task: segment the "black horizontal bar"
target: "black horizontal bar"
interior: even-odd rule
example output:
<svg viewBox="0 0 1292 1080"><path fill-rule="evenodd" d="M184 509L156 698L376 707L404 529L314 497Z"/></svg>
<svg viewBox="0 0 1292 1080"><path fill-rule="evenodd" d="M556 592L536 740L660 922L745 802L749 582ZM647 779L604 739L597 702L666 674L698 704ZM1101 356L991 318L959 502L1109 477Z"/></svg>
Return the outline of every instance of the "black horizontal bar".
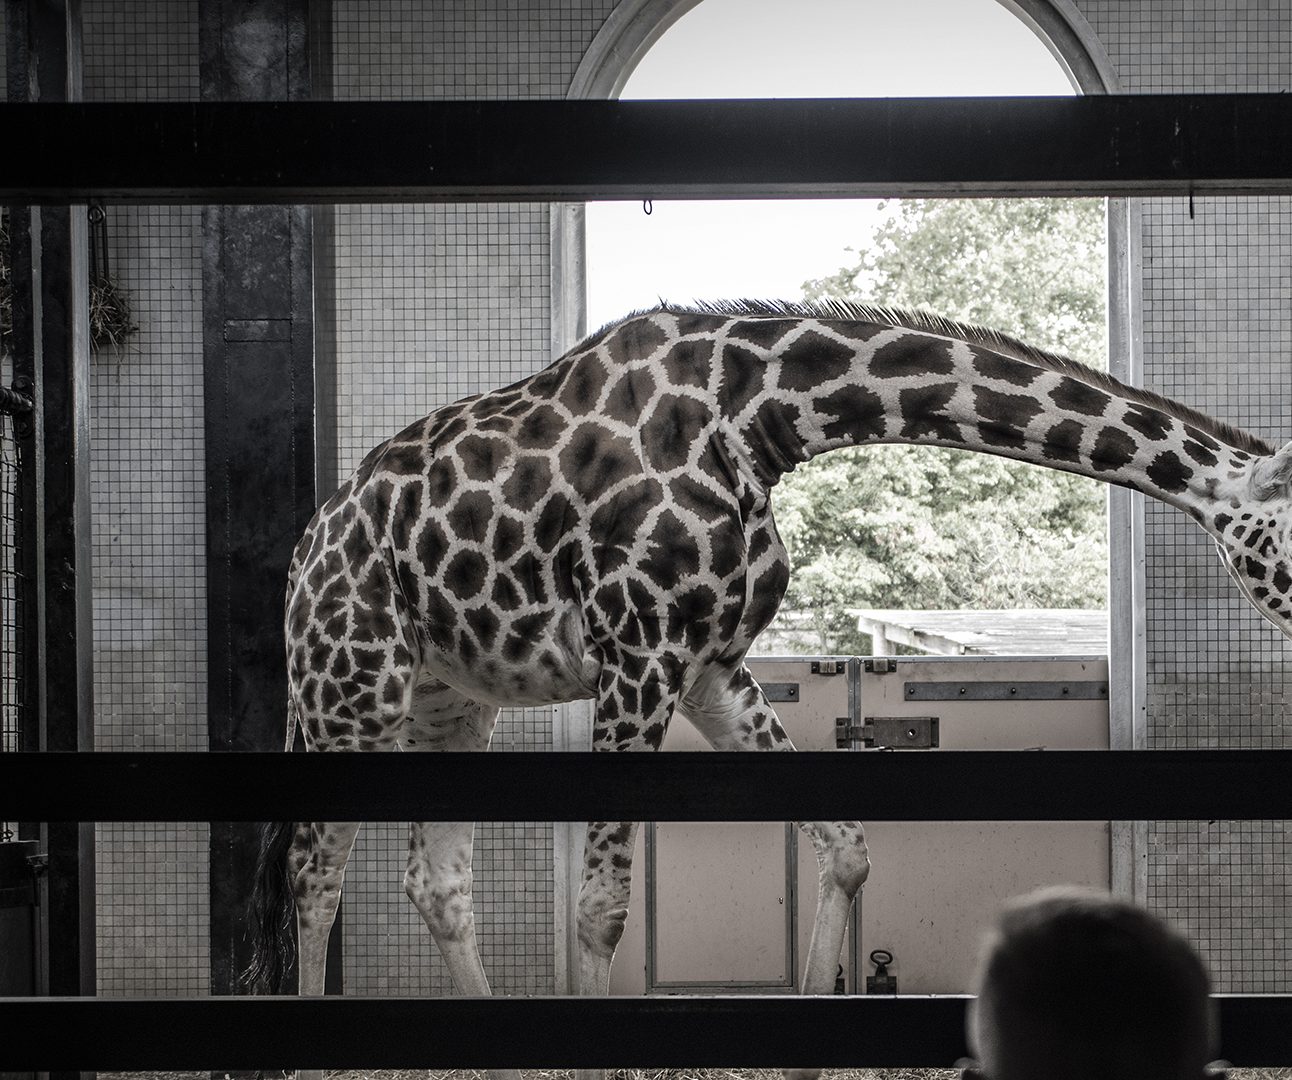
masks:
<svg viewBox="0 0 1292 1080"><path fill-rule="evenodd" d="M0 1055L7 1071L82 1071L435 1068L949 1067L966 1053L964 1034L965 997L846 996L806 998L774 996L616 998L492 998L250 997L158 1000L77 998L0 999ZM1223 1056L1235 1065L1292 1066L1292 997L1219 996Z"/></svg>
<svg viewBox="0 0 1292 1080"><path fill-rule="evenodd" d="M212 203L480 200L557 200L722 197L1047 194L1090 195L1287 192L1292 189L1292 98L1278 94L1187 95L1001 98L733 100L689 101L504 101L0 104L0 144L4 149L0 202L106 201Z"/></svg>
<svg viewBox="0 0 1292 1080"><path fill-rule="evenodd" d="M293 753L0 753L0 819L49 821L542 820L1045 820L1292 819L1292 750L1126 751L875 751L862 752L593 754L589 753Z"/></svg>

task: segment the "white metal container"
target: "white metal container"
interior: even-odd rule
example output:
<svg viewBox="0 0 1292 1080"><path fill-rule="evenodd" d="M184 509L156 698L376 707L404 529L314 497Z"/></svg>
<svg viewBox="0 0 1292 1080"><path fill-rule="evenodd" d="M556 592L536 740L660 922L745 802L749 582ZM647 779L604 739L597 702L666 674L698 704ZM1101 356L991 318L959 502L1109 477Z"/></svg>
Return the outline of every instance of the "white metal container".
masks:
<svg viewBox="0 0 1292 1080"><path fill-rule="evenodd" d="M750 663L799 749L836 749L841 738L852 752L936 753L941 749L1095 749L1108 747L1108 665L1105 657L908 657L874 660L812 657L761 659ZM632 911L612 972L611 993L796 992L812 928L817 869L810 844L784 823L699 823L647 824L638 832ZM847 993L863 991L872 949L887 949L895 958L888 968L901 993L967 993L981 934L1001 900L1043 885L1064 882L1109 887L1110 848L1107 822L873 822L865 825L873 869L859 899L841 959ZM859 740L866 718L936 717L936 747L926 749L862 749ZM665 750L702 750L705 744L684 719L677 720L664 743ZM925 733L904 723L894 730L919 742Z"/></svg>

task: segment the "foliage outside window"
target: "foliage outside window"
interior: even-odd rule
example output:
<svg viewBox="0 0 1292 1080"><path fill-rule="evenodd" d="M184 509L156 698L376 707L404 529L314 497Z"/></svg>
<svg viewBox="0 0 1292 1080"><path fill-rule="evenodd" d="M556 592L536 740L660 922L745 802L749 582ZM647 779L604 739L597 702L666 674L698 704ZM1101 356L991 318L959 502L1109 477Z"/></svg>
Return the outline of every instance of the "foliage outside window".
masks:
<svg viewBox="0 0 1292 1080"><path fill-rule="evenodd" d="M866 608L946 609L1095 608L1105 607L1108 563L1105 486L1093 480L989 455L924 446L885 445L841 450L808 461L782 482L773 495L776 518L794 568L778 627L797 629L797 647L812 653L867 653L871 639L856 629L855 610ZM1100 200L1022 199L1018 200L909 200L889 205L892 213L854 264L803 286L807 297L864 300L897 306L926 308L948 317L986 325L1101 368L1106 366L1106 288L1104 204Z"/></svg>

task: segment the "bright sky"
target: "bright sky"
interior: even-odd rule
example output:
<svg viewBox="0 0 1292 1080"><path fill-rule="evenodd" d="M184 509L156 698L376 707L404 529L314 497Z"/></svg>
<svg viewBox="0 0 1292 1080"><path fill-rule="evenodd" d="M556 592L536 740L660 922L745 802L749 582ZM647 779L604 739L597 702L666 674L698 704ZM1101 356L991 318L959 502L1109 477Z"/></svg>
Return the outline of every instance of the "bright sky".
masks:
<svg viewBox="0 0 1292 1080"><path fill-rule="evenodd" d="M628 98L973 96L978 95L1068 95L1074 92L1065 72L1042 41L997 0L703 0L665 33L636 68L622 96ZM879 214L875 200L656 201L648 218L641 203L590 202L587 208L588 330L656 302L746 297L799 299L803 281L824 276L854 261L847 249L864 247Z"/></svg>

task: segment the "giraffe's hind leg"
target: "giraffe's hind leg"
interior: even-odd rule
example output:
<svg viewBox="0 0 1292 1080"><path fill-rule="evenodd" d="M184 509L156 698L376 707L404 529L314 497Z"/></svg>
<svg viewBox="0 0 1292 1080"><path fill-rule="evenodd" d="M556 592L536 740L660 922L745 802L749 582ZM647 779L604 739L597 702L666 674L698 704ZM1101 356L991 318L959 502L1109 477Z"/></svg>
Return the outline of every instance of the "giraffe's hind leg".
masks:
<svg viewBox="0 0 1292 1080"><path fill-rule="evenodd" d="M320 996L324 994L328 943L339 905L346 868L361 822L314 822L297 824L296 832L288 858L288 870L293 886L297 925L298 994L302 996ZM297 1080L322 1080L323 1074L321 1070L297 1070ZM365 749L391 749L392 741L378 745L364 746Z"/></svg>
<svg viewBox="0 0 1292 1080"><path fill-rule="evenodd" d="M289 869L294 885L298 934L298 993L303 996L318 996L324 993L327 944L339 904L345 869L360 823L299 823L289 858Z"/></svg>
<svg viewBox="0 0 1292 1080"><path fill-rule="evenodd" d="M356 524L345 546L352 556L346 577L339 562L329 583L315 584L320 596L297 588L287 606L289 696L294 714L299 718L307 752L379 752L393 750L406 716L416 673L415 657L407 642L416 640L401 617L400 607L380 556L366 542L366 533ZM340 900L345 869L360 824L356 822L319 822L300 824L288 859L297 911L299 994L320 996L324 989L327 944ZM298 1071L298 1080L321 1080L321 1071Z"/></svg>
<svg viewBox="0 0 1292 1080"><path fill-rule="evenodd" d="M411 824L405 890L423 918L460 994L483 997L491 992L478 950L474 926L472 891L473 822L423 822ZM475 703L439 681L425 679L414 690L410 713L399 742L405 751L486 751L498 716L498 708ZM520 1080L520 1074L511 1070L490 1070L492 1080Z"/></svg>
<svg viewBox="0 0 1292 1080"><path fill-rule="evenodd" d="M819 871L818 898L812 935L802 981L802 993L810 995L831 994L848 918L855 896L868 876L870 865L861 822L854 821L796 823L813 843ZM712 667L696 683L682 704L683 710L715 750L795 750L793 743L746 665L736 668ZM785 1071L786 1080L812 1080L820 1074L820 1069L797 1069Z"/></svg>
<svg viewBox="0 0 1292 1080"><path fill-rule="evenodd" d="M302 996L320 996L324 993L327 945L339 905L345 869L360 823L345 823L298 823L288 858L288 869L294 889L297 923L298 992ZM322 1080L322 1070L297 1070L297 1080Z"/></svg>
<svg viewBox="0 0 1292 1080"><path fill-rule="evenodd" d="M293 884L298 933L298 992L302 995L322 995L324 986L327 945L340 900L346 866L361 823L355 822L299 822L288 858L288 871ZM397 725L389 714L380 718L380 722L353 723L348 716L341 721L306 708L299 709L308 752L344 751L379 752L394 750ZM344 730L345 736L329 734ZM386 712L401 708L394 704Z"/></svg>

